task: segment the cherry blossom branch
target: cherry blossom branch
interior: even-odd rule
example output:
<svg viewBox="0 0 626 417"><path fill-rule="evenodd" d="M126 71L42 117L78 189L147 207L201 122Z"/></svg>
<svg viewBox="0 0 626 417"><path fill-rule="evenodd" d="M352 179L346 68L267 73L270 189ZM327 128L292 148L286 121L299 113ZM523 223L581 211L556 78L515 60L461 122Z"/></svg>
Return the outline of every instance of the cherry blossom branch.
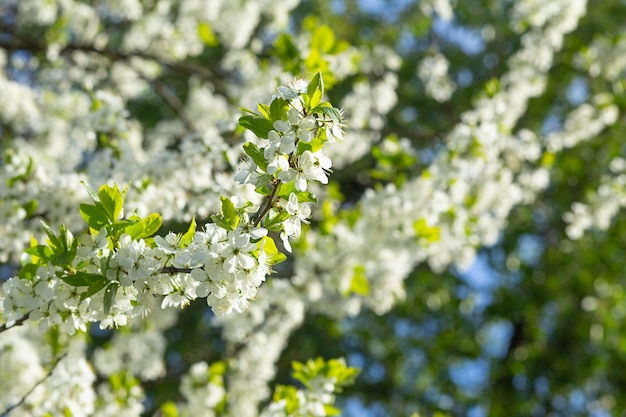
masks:
<svg viewBox="0 0 626 417"><path fill-rule="evenodd" d="M266 205L263 208L254 222L254 226L258 226L261 221L271 208L273 206L275 197L281 183L281 180L276 180L273 185L273 188L270 195L268 197Z"/></svg>
<svg viewBox="0 0 626 417"><path fill-rule="evenodd" d="M5 331L14 327L20 326L25 323L28 319L30 314L33 311L31 311L15 321L13 325L9 326L6 323L2 325L0 325L0 333L4 332ZM0 413L0 415L5 415L1 413Z"/></svg>

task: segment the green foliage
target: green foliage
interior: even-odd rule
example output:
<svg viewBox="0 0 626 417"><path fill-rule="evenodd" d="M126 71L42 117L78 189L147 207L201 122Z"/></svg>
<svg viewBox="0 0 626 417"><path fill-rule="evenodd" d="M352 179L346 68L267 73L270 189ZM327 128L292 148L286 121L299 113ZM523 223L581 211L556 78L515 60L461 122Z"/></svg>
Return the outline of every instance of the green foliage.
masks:
<svg viewBox="0 0 626 417"><path fill-rule="evenodd" d="M256 145L248 141L243 147L246 153L252 160L258 166L264 171L268 170L267 169L268 162L264 155L262 150Z"/></svg>
<svg viewBox="0 0 626 417"><path fill-rule="evenodd" d="M196 231L197 225L196 226L195 216L194 216L191 221L189 227L186 232L182 235L180 242L180 247L183 248L187 247L193 240L194 235Z"/></svg>
<svg viewBox="0 0 626 417"><path fill-rule="evenodd" d="M259 250L261 249L265 252L267 256L266 260L267 264L271 266L283 262L287 259L287 256L278 250L274 241L271 237L267 236L263 236L257 243L257 247L256 256L259 257Z"/></svg>
<svg viewBox="0 0 626 417"><path fill-rule="evenodd" d="M359 373L359 369L348 367L343 359L331 359L327 361L320 357L309 360L305 363L295 361L291 363L293 370L293 377L302 383L309 389L315 389L314 383L315 379L324 378L332 380L336 387L336 392L341 392L340 388L354 383L355 378Z"/></svg>
<svg viewBox="0 0 626 417"><path fill-rule="evenodd" d="M240 222L241 218L240 210L236 209L233 203L229 198L225 197L221 197L221 214L215 215L211 217L214 223L223 228L227 230L234 231Z"/></svg>
<svg viewBox="0 0 626 417"><path fill-rule="evenodd" d="M219 41L217 37L210 26L207 22L203 22L198 25L198 35L207 46L211 47L215 47L219 45Z"/></svg>
<svg viewBox="0 0 626 417"><path fill-rule="evenodd" d="M431 243L439 241L440 237L440 228L436 226L429 226L424 218L419 220L415 221L413 225L415 232L416 236L420 239L424 239L426 242Z"/></svg>
<svg viewBox="0 0 626 417"><path fill-rule="evenodd" d="M362 265L356 265L354 268L354 274L352 278L350 286L346 295L356 294L358 295L365 296L369 294L370 290L369 282L366 275L366 268Z"/></svg>
<svg viewBox="0 0 626 417"><path fill-rule="evenodd" d="M161 405L160 410L162 414L163 417L179 417L178 410L175 403L171 401L169 401Z"/></svg>
<svg viewBox="0 0 626 417"><path fill-rule="evenodd" d="M248 116L242 116L239 120L239 124L243 127L251 131L256 135L261 138L267 138L269 133L273 128L272 122L266 118L247 115Z"/></svg>

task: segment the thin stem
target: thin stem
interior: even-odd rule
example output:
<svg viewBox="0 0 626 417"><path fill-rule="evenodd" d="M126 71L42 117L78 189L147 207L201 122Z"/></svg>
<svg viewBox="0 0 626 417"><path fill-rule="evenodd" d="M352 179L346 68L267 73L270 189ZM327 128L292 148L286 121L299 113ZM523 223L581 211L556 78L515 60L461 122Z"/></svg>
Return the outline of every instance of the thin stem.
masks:
<svg viewBox="0 0 626 417"><path fill-rule="evenodd" d="M40 385L51 376L54 370L60 362L63 359L67 356L67 352L60 356L52 363L51 367L45 376L34 384L29 391L22 396L18 402L14 404L7 407L4 411L0 412L0 415L4 416L9 414L12 410L20 406L25 402L27 397Z"/></svg>
<svg viewBox="0 0 626 417"><path fill-rule="evenodd" d="M192 121L188 117L184 109L184 106L180 99L176 96L168 86L159 80L157 79L153 83L157 94L175 111L185 127L188 132L194 132L197 130Z"/></svg>
<svg viewBox="0 0 626 417"><path fill-rule="evenodd" d="M28 320L30 312L24 315L24 316L17 320L15 322L12 326L7 326L7 324L4 324L0 326L0 333L6 331L11 328L19 326L23 324ZM0 415L5 415L3 414L0 413Z"/></svg>
<svg viewBox="0 0 626 417"><path fill-rule="evenodd" d="M169 267L165 267L163 268L158 272L163 273L171 274L176 273L191 273L192 269L190 268L179 268L171 266Z"/></svg>
<svg viewBox="0 0 626 417"><path fill-rule="evenodd" d="M281 180L276 180L273 184L273 188L271 193L269 196L266 204L261 211L257 217L254 223L254 226L258 226L261 221L274 204L274 199L281 183Z"/></svg>

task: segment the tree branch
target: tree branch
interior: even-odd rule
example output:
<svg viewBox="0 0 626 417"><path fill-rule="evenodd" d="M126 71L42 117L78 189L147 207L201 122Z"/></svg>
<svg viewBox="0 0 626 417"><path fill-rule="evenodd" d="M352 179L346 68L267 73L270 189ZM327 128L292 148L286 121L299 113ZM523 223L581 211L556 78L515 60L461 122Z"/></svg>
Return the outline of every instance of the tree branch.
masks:
<svg viewBox="0 0 626 417"><path fill-rule="evenodd" d="M261 211L255 220L254 225L254 226L258 226L258 225L273 205L274 201L274 198L277 192L281 182L281 180L277 180L273 185L274 187L271 193L268 197L267 203L266 204Z"/></svg>
<svg viewBox="0 0 626 417"><path fill-rule="evenodd" d="M34 384L29 391L22 396L18 402L14 404L7 407L4 411L0 412L0 416L7 416L11 411L25 403L27 397L40 385L51 376L54 370L60 362L63 359L67 356L67 352L66 352L54 360L49 370L45 376Z"/></svg>
<svg viewBox="0 0 626 417"><path fill-rule="evenodd" d="M145 52L141 51L124 52L107 48L99 49L92 45L68 44L61 49L61 53L78 51L94 53L105 56L114 61L127 61L133 58L140 58L154 61L164 66L176 71L197 75L214 86L217 93L223 96L227 96L226 89L220 81L220 78L209 69L197 63L186 61L174 61ZM46 45L31 41L24 40L20 38L14 33L8 32L8 40L0 35L0 47L10 51L19 50L29 51L34 53L39 52L45 52Z"/></svg>
<svg viewBox="0 0 626 417"><path fill-rule="evenodd" d="M15 321L15 323L11 326L7 326L7 324L0 325L0 333L6 331L11 328L16 327L21 325L28 320L30 312L28 312L28 313L19 319ZM1 413L0 413L0 415L5 415Z"/></svg>

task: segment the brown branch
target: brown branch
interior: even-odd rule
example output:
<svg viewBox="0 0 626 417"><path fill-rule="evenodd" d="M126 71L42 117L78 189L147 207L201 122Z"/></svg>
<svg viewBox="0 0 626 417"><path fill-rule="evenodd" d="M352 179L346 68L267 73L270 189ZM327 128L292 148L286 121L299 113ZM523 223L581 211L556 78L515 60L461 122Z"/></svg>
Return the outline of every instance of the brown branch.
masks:
<svg viewBox="0 0 626 417"><path fill-rule="evenodd" d="M4 411L0 412L0 416L5 416L9 414L12 410L20 406L25 402L27 397L40 385L51 376L53 372L62 359L63 359L67 356L67 352L66 352L54 360L49 370L45 376L34 384L29 391L22 396L18 402L14 404L7 407Z"/></svg>
<svg viewBox="0 0 626 417"><path fill-rule="evenodd" d="M277 180L273 185L274 187L270 195L269 196L266 204L255 220L254 225L254 226L258 226L261 221L274 204L274 198L277 192L281 182L281 180Z"/></svg>
<svg viewBox="0 0 626 417"><path fill-rule="evenodd" d="M155 61L164 66L176 71L197 75L209 82L215 87L217 93L223 96L227 96L226 90L220 81L220 77L207 68L197 63L186 61L174 61L142 51L123 52L118 50L104 48L100 49L92 45L76 44L68 44L61 49L61 53L78 51L95 53L106 57L114 61L127 61L133 58L140 58ZM9 50L23 50L33 52L44 52L46 49L46 45L31 41L26 41L20 38L14 33L8 32L9 39L7 40L0 36L0 47Z"/></svg>
<svg viewBox="0 0 626 417"><path fill-rule="evenodd" d="M20 326L26 322L28 320L30 312L28 312L28 313L19 319L15 321L15 323L11 326L7 326L7 324L6 323L0 326L0 333L6 331L11 328L15 327ZM3 414L0 413L0 415L5 415Z"/></svg>
<svg viewBox="0 0 626 417"><path fill-rule="evenodd" d="M157 79L153 84L156 92L176 113L185 127L188 132L196 132L197 130L193 123L189 118L185 112L183 103L180 100L173 92L170 88L161 81Z"/></svg>
<svg viewBox="0 0 626 417"><path fill-rule="evenodd" d="M191 273L192 269L188 268L179 268L171 266L169 267L165 267L163 268L158 272L163 273L171 274L178 273Z"/></svg>

